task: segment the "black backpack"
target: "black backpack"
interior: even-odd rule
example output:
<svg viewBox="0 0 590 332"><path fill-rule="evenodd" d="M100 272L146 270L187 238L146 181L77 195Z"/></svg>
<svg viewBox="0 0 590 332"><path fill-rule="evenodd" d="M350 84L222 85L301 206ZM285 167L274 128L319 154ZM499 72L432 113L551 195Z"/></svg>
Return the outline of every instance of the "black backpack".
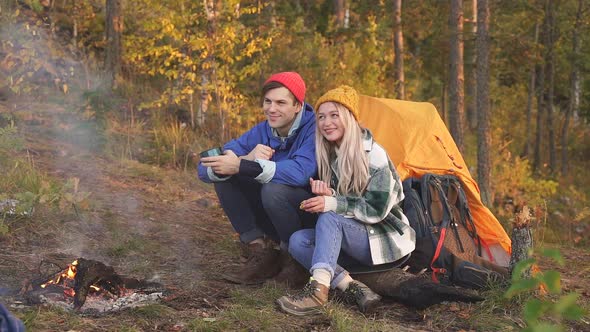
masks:
<svg viewBox="0 0 590 332"><path fill-rule="evenodd" d="M423 269L432 270L432 279L436 282L443 282L471 288L482 288L488 285L490 279L505 279L508 275L507 269L492 263L482 258L483 243L477 232L469 207L466 195L458 178L453 175L447 175L425 174L421 179L409 178L403 181L403 189L405 197L403 204L403 210L416 234L416 247L408 262L411 272L417 272Z"/></svg>

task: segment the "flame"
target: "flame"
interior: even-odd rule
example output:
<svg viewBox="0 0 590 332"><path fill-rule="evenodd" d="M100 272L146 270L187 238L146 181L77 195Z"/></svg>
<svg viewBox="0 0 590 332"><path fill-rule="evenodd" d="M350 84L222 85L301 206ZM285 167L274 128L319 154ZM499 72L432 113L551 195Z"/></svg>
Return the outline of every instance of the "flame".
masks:
<svg viewBox="0 0 590 332"><path fill-rule="evenodd" d="M57 273L53 278L40 285L41 288L45 288L51 285L60 286L63 288L63 294L67 297L75 297L76 293L74 289L74 285L77 272L79 264L78 260L75 260L65 269L61 272ZM90 286L88 290L89 294L102 294L105 289L96 284ZM132 292L124 287L118 286L119 294L126 294Z"/></svg>
<svg viewBox="0 0 590 332"><path fill-rule="evenodd" d="M53 279L45 283L40 286L41 288L45 288L49 285L55 284L56 285L60 284L63 280L64 286L66 286L65 283L69 280L74 280L75 276L76 276L77 270L78 261L76 259L75 261L68 265L68 266L67 270L66 270Z"/></svg>
<svg viewBox="0 0 590 332"><path fill-rule="evenodd" d="M75 297L75 291L71 283L75 280L77 272L78 261L76 260L69 264L67 269L62 272L52 279L41 285L40 286L41 288L45 288L49 285L60 285L64 287L64 293L66 296ZM101 288L92 284L91 289L95 292L100 292Z"/></svg>

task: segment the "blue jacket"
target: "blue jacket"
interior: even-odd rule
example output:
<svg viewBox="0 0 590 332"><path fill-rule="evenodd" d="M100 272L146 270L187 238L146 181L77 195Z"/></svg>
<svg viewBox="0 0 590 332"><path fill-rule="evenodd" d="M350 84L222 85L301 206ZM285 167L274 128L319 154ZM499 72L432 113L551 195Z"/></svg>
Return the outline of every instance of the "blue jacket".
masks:
<svg viewBox="0 0 590 332"><path fill-rule="evenodd" d="M266 120L258 124L238 138L230 141L224 145L223 150L231 150L238 156L246 155L258 144L268 145L276 151L270 161L262 160L255 160L262 166L263 172L255 179L262 183L270 182L302 187L308 186L310 177L317 176L317 164L315 154L315 135L316 125L315 114L311 105L305 103L304 109L298 116L287 138L281 138L274 134L272 129ZM219 177L199 162L198 169L199 178L205 182L217 182L226 180L230 177Z"/></svg>

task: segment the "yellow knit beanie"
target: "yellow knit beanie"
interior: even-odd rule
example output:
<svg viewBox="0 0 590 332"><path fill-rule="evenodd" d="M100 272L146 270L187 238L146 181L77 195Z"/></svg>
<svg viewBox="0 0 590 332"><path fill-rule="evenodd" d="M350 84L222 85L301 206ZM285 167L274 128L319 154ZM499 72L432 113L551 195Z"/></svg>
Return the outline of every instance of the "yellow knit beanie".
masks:
<svg viewBox="0 0 590 332"><path fill-rule="evenodd" d="M336 102L346 107L353 115L358 122L359 116L359 99L357 91L353 88L346 85L342 85L338 87L327 92L319 98L315 105L315 111L317 112L319 107L322 103L329 102Z"/></svg>

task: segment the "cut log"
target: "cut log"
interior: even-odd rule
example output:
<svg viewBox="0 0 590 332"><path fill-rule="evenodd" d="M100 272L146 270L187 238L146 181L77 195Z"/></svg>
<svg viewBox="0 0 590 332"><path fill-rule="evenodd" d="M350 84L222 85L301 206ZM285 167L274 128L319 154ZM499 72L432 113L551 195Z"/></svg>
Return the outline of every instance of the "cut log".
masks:
<svg viewBox="0 0 590 332"><path fill-rule="evenodd" d="M509 269L511 275L512 272L517 263L530 257L530 254L533 247L533 237L531 229L531 221L532 217L531 212L528 206L524 206L520 212L516 214L511 235L512 247L511 260L510 258ZM523 272L522 278L530 278L531 274L530 268Z"/></svg>

